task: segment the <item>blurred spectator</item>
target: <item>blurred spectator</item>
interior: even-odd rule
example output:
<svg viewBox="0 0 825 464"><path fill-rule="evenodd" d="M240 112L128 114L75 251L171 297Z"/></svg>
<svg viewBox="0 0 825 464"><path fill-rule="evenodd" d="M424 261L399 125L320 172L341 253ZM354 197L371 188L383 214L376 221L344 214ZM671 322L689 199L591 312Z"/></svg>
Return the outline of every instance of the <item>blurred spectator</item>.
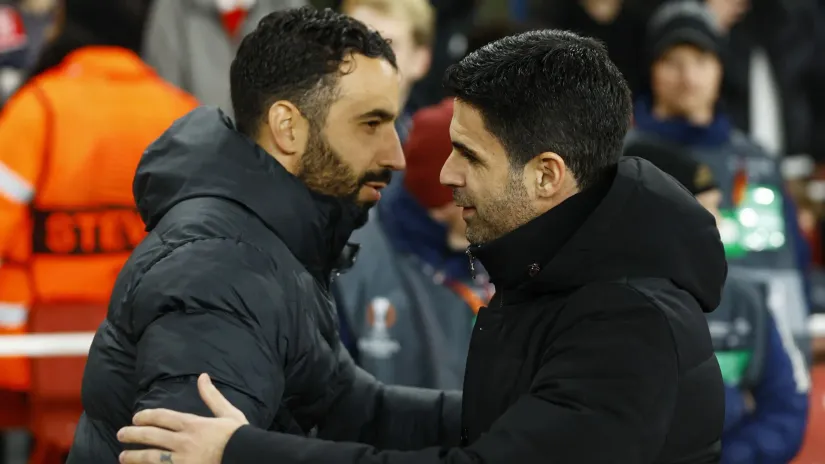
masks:
<svg viewBox="0 0 825 464"><path fill-rule="evenodd" d="M727 111L734 125L749 133L772 156L799 155L813 156L818 163L825 163L825 61L825 42L821 31L825 27L814 0L705 0L708 6L715 15L723 33L728 35L727 46L723 48L724 78L722 92Z"/></svg>
<svg viewBox="0 0 825 464"><path fill-rule="evenodd" d="M611 59L619 68L626 78L633 93L637 95L642 84L642 75L646 66L643 53L645 41L646 11L638 1L628 0L557 0L555 1L533 1L530 6L532 18L543 27L555 28L568 30L599 39L606 45Z"/></svg>
<svg viewBox="0 0 825 464"><path fill-rule="evenodd" d="M797 224L795 207L784 192L778 163L748 137L734 128L729 116L720 108L719 97L723 68L718 54L723 44L714 19L707 9L699 3L680 1L666 4L652 17L649 32L649 46L652 62L650 69L652 95L639 99L635 111L635 128L628 136L628 145L647 140L659 140L687 148L692 157L711 168L723 194L722 236L731 265L746 267L752 279L770 282L771 309L777 311L778 323L789 325L800 338L806 336L808 308L805 287L809 256Z"/></svg>
<svg viewBox="0 0 825 464"><path fill-rule="evenodd" d="M437 104L445 95L442 84L442 78L447 67L456 62L464 56L468 48L468 34L473 26L476 13L481 0L428 0L434 9L435 17L435 27L430 68L428 73L413 86L405 108L410 114L426 106ZM332 0L332 4L337 8L341 8L347 0Z"/></svg>
<svg viewBox="0 0 825 464"><path fill-rule="evenodd" d="M468 47L468 40L467 35L471 32L480 0L430 0L436 12L435 40L433 46L432 61L429 73L413 87L407 106L408 110L412 112L427 106L437 104L445 95L442 83L442 78L448 66L456 62L466 54Z"/></svg>
<svg viewBox="0 0 825 464"><path fill-rule="evenodd" d="M740 277L736 269L732 269L727 278L720 305L715 311L706 314L714 347L726 387L722 464L789 463L802 446L807 420L809 379L805 376L798 379L793 364L801 356L787 331L780 331L767 306L767 294L763 284L754 283ZM708 166L692 160L687 153L668 144L646 142L632 145L624 154L647 159L681 183L719 220L722 195Z"/></svg>
<svg viewBox="0 0 825 464"><path fill-rule="evenodd" d="M85 1L61 0L60 4L64 5L64 9L58 9L55 26L61 31L43 46L28 78L31 79L61 63L70 53L82 47L92 45L109 45L113 43L129 50L139 50L143 35L144 26L149 0L118 0L107 2L107 6L98 8L96 2ZM71 14L72 18L65 17L66 14Z"/></svg>
<svg viewBox="0 0 825 464"><path fill-rule="evenodd" d="M342 12L360 21L379 32L384 38L389 40L395 54L402 80L401 88L403 101L399 102L402 108L406 106L412 86L426 75L430 67L434 32L434 11L428 0L344 0L341 7ZM402 143L405 141L410 127L411 115L403 110L396 122L396 128Z"/></svg>
<svg viewBox="0 0 825 464"><path fill-rule="evenodd" d="M163 78L194 95L202 104L218 106L228 115L232 115L228 77L230 64L243 37L253 30L263 16L273 11L307 5L307 0L154 0L149 15L143 51L143 57Z"/></svg>
<svg viewBox="0 0 825 464"><path fill-rule="evenodd" d="M22 17L18 9L12 5L0 5L0 105L8 98L21 82L27 63L27 51L29 39Z"/></svg>
<svg viewBox="0 0 825 464"><path fill-rule="evenodd" d="M24 0L13 2L0 2L0 106L16 90L35 63L40 52L43 44L53 30L54 15L56 0Z"/></svg>
<svg viewBox="0 0 825 464"><path fill-rule="evenodd" d="M140 28L135 19L135 3L124 0L65 0L59 33L46 46L31 77L4 108L0 116L0 320L0 334L24 333L29 309L38 305L74 302L106 305L115 277L130 251L143 237L143 224L135 209L131 191L131 181L137 162L146 146L176 119L197 105L195 99L159 79L137 54ZM29 387L29 362L23 358L0 358L0 388L23 391Z"/></svg>
<svg viewBox="0 0 825 464"><path fill-rule="evenodd" d="M343 325L353 332L341 336L358 342L349 346L365 369L385 383L445 389L461 389L463 382L464 370L475 313L492 297L493 290L480 264L475 264L475 279L471 274L470 260L465 253L468 243L465 237L466 226L459 207L453 202L452 191L440 184L439 173L452 148L449 132L454 100L450 97L437 105L420 110L415 114L409 139L404 147L408 167L400 185L386 195L375 209L367 225L353 234L352 241L362 244L358 262L351 270L337 279L334 285ZM470 37L471 51L504 36L520 32L520 27L502 22L478 27Z"/></svg>

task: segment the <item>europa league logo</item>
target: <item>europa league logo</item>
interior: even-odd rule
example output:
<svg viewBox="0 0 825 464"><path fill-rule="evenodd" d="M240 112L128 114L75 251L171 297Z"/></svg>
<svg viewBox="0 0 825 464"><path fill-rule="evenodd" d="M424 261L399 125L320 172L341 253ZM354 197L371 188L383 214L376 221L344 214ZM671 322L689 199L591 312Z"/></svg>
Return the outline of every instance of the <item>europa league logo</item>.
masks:
<svg viewBox="0 0 825 464"><path fill-rule="evenodd" d="M392 327L396 322L397 318L397 314L395 309L388 299L383 297L376 297L367 308L366 317L369 327L369 331L366 337L359 339L358 344L360 350L374 357L382 359L387 359L400 349L399 343L391 338L388 329Z"/></svg>

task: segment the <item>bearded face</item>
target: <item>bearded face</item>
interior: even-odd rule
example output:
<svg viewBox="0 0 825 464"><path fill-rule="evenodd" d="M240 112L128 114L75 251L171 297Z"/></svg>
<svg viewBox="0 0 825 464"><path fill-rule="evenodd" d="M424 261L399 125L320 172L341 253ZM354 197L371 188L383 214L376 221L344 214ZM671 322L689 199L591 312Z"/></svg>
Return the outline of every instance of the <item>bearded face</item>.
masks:
<svg viewBox="0 0 825 464"><path fill-rule="evenodd" d="M377 202L369 198L363 199L359 194L364 187L375 183L386 185L391 181L391 170L386 168L367 171L359 175L344 159L342 155L334 150L319 128L313 125L305 153L301 158L297 175L309 189L322 194L340 198L351 199L366 209L372 207Z"/></svg>

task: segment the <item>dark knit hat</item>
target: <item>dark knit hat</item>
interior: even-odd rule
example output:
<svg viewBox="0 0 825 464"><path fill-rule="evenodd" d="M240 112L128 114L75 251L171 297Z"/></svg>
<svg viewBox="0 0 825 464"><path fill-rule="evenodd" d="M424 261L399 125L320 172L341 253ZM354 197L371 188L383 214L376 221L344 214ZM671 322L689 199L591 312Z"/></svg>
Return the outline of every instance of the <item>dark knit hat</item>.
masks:
<svg viewBox="0 0 825 464"><path fill-rule="evenodd" d="M650 162L680 183L695 196L702 193L719 188L711 170L707 165L697 162L684 150L671 144L649 141L635 141L625 148L624 155L641 158Z"/></svg>
<svg viewBox="0 0 825 464"><path fill-rule="evenodd" d="M404 186L421 205L428 209L437 208L445 205L454 200L452 190L440 184L440 173L443 166L452 151L452 146L449 130L453 112L454 98L447 98L438 104L420 110L413 115L412 129L404 146L404 151L406 159L406 171L404 177Z"/></svg>
<svg viewBox="0 0 825 464"><path fill-rule="evenodd" d="M688 44L719 55L722 50L724 40L715 18L703 3L693 0L678 0L665 3L655 11L648 24L647 35L650 57L654 61L670 48L679 45Z"/></svg>

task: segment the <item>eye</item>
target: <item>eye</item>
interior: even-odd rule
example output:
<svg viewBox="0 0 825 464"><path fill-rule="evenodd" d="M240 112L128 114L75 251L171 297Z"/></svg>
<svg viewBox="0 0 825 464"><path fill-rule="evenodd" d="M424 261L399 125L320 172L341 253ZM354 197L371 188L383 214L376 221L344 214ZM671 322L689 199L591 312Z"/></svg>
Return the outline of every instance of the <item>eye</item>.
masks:
<svg viewBox="0 0 825 464"><path fill-rule="evenodd" d="M382 122L378 120L370 120L372 121L367 121L363 123L369 132L373 132L379 128L381 126Z"/></svg>
<svg viewBox="0 0 825 464"><path fill-rule="evenodd" d="M459 154L471 164L476 165L480 164L480 160L473 154L467 152L461 151L459 151Z"/></svg>

